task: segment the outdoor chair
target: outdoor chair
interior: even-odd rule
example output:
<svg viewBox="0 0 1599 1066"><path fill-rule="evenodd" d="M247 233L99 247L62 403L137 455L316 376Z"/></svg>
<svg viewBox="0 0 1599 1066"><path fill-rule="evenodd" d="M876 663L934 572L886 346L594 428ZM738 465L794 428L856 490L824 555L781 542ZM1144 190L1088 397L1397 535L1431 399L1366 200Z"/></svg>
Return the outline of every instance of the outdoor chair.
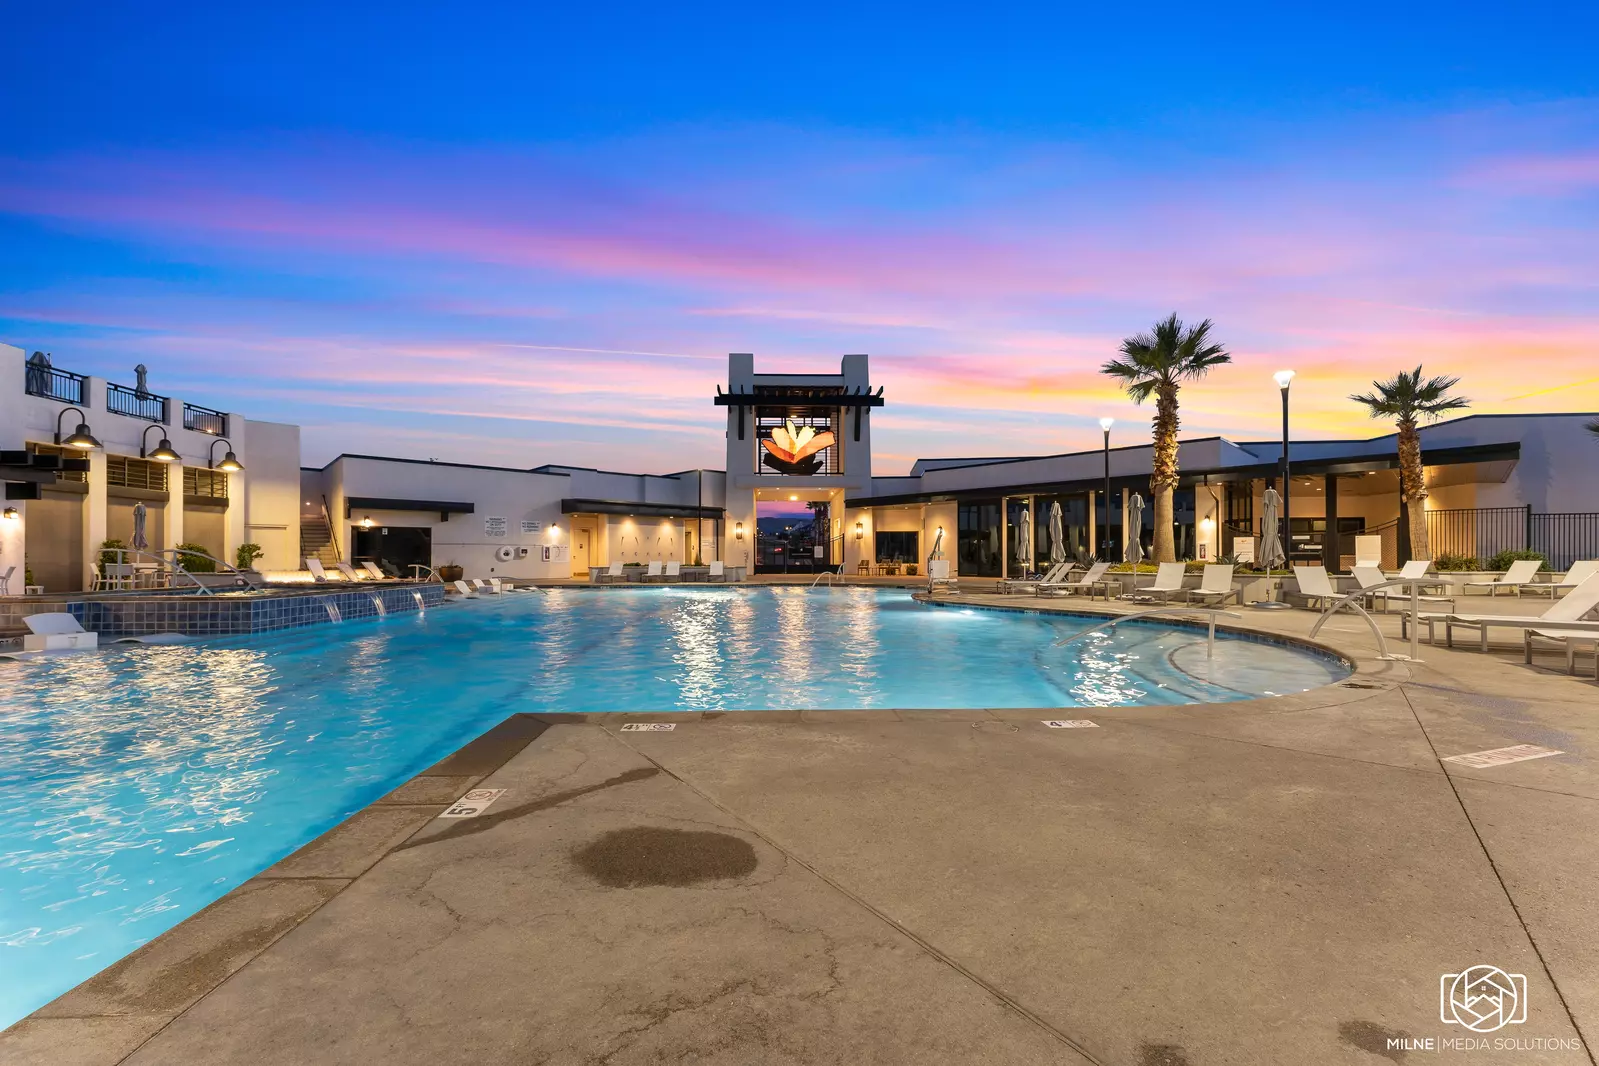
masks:
<svg viewBox="0 0 1599 1066"><path fill-rule="evenodd" d="M1314 601L1320 601L1319 609L1323 609L1341 596L1334 587L1324 565L1297 565L1292 568L1298 585L1297 594L1305 599L1307 608Z"/></svg>
<svg viewBox="0 0 1599 1066"><path fill-rule="evenodd" d="M315 582L322 583L327 581L328 577L320 561L314 558L306 558L304 561L306 565L306 569L310 572Z"/></svg>
<svg viewBox="0 0 1599 1066"><path fill-rule="evenodd" d="M1427 577L1432 565L1432 560L1412 560L1404 564L1396 576L1408 580L1417 580ZM1422 584L1419 589L1449 590L1452 586L1448 582L1440 581L1436 581Z"/></svg>
<svg viewBox="0 0 1599 1066"><path fill-rule="evenodd" d="M1200 588L1184 590L1184 598L1189 601L1202 600L1207 603L1213 602L1223 606L1229 597L1238 597L1240 592L1233 584L1234 566L1230 564L1208 564L1204 567Z"/></svg>
<svg viewBox="0 0 1599 1066"><path fill-rule="evenodd" d="M1155 580L1150 586L1136 587L1131 591L1118 598L1142 602L1152 602L1158 598L1161 603L1167 603L1172 595L1182 592L1187 565L1179 562L1159 563ZM1134 577L1136 583L1136 571Z"/></svg>
<svg viewBox="0 0 1599 1066"><path fill-rule="evenodd" d="M708 565L707 581L725 582L726 578L725 563L720 560L713 560Z"/></svg>
<svg viewBox="0 0 1599 1066"><path fill-rule="evenodd" d="M492 582L479 578L475 579L471 579L470 583L475 590L481 593L485 592L493 594L498 594L502 591L496 578Z"/></svg>
<svg viewBox="0 0 1599 1066"><path fill-rule="evenodd" d="M591 577L599 584L613 583L623 579L624 575L623 571L624 565L621 561L614 561L605 570L591 573Z"/></svg>
<svg viewBox="0 0 1599 1066"><path fill-rule="evenodd" d="M472 590L465 580L458 579L451 583L455 589L463 598L478 598L478 594Z"/></svg>
<svg viewBox="0 0 1599 1066"><path fill-rule="evenodd" d="M4 573L0 575L0 595L10 595L9 582L16 571L16 566L12 565L6 569Z"/></svg>
<svg viewBox="0 0 1599 1066"><path fill-rule="evenodd" d="M1062 580L1052 583L1039 583L1035 589L1035 594L1039 596L1060 594L1067 595L1076 591L1087 591L1091 599L1095 588L1104 588L1108 601L1110 585L1116 581L1105 577L1111 564L1107 562L1095 562L1079 580L1070 580L1069 574Z"/></svg>
<svg viewBox="0 0 1599 1066"><path fill-rule="evenodd" d="M85 631L75 617L64 610L26 615L22 620L30 632L23 636L23 651L85 650L96 648L98 644L98 633Z"/></svg>
<svg viewBox="0 0 1599 1066"><path fill-rule="evenodd" d="M1559 592L1568 592L1582 584L1588 578L1599 572L1599 560L1584 560L1573 563L1568 572L1557 581L1546 583L1528 583L1523 590L1541 593L1547 591L1552 598Z"/></svg>
<svg viewBox="0 0 1599 1066"><path fill-rule="evenodd" d="M999 582L999 593L1006 594L1022 591L1035 591L1039 586L1057 582L1065 576L1070 568L1070 563L1060 563L1053 566L1042 578L1026 579L1009 579Z"/></svg>
<svg viewBox="0 0 1599 1066"><path fill-rule="evenodd" d="M1509 569L1502 577L1485 581L1466 582L1464 587L1468 590L1475 587L1487 587L1491 596L1497 595L1498 590L1502 588L1513 589L1519 598L1523 587L1533 583L1533 579L1543 564L1538 560L1517 560L1512 563Z"/></svg>
<svg viewBox="0 0 1599 1066"><path fill-rule="evenodd" d="M658 560L648 562L646 573L642 576L645 581L660 579L664 579L664 574L663 563Z"/></svg>
<svg viewBox="0 0 1599 1066"><path fill-rule="evenodd" d="M353 582L358 582L366 579L364 576L359 574L346 562L340 561L335 564L336 568L346 581Z"/></svg>
<svg viewBox="0 0 1599 1066"><path fill-rule="evenodd" d="M1386 612L1392 599L1404 604L1408 604L1411 598L1408 588L1401 586L1391 586L1375 590L1367 597L1368 601L1380 601L1380 609ZM1368 590L1389 580L1381 570L1375 567L1357 566L1351 572L1362 590ZM1436 605L1444 604L1452 608L1455 600L1448 596L1428 595L1418 595L1417 602Z"/></svg>
<svg viewBox="0 0 1599 1066"><path fill-rule="evenodd" d="M1524 645L1530 650L1530 639L1525 636L1527 630L1536 630L1552 639L1563 639L1585 633L1599 634L1599 623L1588 626L1570 626L1562 630L1560 623L1580 623L1599 606L1599 574L1589 578L1565 597L1554 601L1542 614L1534 616L1433 613L1419 615L1419 623L1427 626L1429 643L1435 642L1434 627L1441 622L1446 628L1446 647L1452 647L1453 628L1477 629L1480 650L1487 652L1489 630L1494 627L1520 629L1524 634ZM1408 616L1402 616L1402 636L1406 635Z"/></svg>
<svg viewBox="0 0 1599 1066"><path fill-rule="evenodd" d="M367 561L362 564L362 570L374 580L392 580L389 576L384 573L375 562Z"/></svg>

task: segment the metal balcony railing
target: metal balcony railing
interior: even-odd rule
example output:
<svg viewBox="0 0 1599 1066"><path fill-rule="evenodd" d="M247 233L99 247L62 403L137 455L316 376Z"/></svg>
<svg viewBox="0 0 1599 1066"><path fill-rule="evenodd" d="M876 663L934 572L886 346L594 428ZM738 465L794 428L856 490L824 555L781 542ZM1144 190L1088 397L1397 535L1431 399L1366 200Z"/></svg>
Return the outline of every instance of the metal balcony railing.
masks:
<svg viewBox="0 0 1599 1066"><path fill-rule="evenodd" d="M107 387L106 405L109 412L164 424L168 423L169 399L165 397L108 382Z"/></svg>
<svg viewBox="0 0 1599 1066"><path fill-rule="evenodd" d="M183 426L187 430L223 437L228 436L228 416L222 412L185 402L183 414Z"/></svg>
<svg viewBox="0 0 1599 1066"><path fill-rule="evenodd" d="M85 401L85 376L47 366L29 363L26 367L26 392L30 395L74 405L82 405Z"/></svg>

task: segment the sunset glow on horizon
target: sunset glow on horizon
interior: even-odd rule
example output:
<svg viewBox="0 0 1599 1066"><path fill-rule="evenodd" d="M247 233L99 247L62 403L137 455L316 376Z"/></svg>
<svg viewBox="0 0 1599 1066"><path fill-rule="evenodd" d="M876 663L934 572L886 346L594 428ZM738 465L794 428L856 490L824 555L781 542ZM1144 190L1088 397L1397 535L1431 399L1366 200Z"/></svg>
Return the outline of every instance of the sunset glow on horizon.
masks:
<svg viewBox="0 0 1599 1066"><path fill-rule="evenodd" d="M1235 360L1182 392L1183 433L1254 439L1276 436L1276 369L1293 367L1295 434L1362 437L1386 432L1347 397L1403 368L1458 375L1473 412L1599 411L1599 88L1577 49L1596 26L1592 11L1562 29L1480 25L1455 8L1450 23L1366 28L1299 21L1273 32L1311 38L1301 68L1258 57L1270 41L1180 22L1141 46L1175 54L1201 33L1215 66L1126 86L1110 54L1136 31L1105 16L1072 27L1070 61L1041 48L1059 14L982 30L925 15L866 20L846 43L814 28L743 23L719 40L709 16L667 25L643 13L627 31L548 12L441 26L421 17L344 17L303 41L293 11L247 26L215 11L100 22L92 39L71 38L67 15L27 14L13 51L65 57L45 82L8 70L3 93L33 102L0 115L0 342L52 353L56 366L121 379L146 363L154 390L304 428L305 462L319 464L343 450L523 466L564 463L658 472L721 464L723 424L710 402L731 351L755 352L758 371L835 371L842 353L865 352L889 403L873 421L877 474L903 473L919 456L1040 454L1098 445L1098 418L1113 414L1123 444L1143 439L1148 418L1097 371L1123 338L1169 313L1212 320Z"/></svg>

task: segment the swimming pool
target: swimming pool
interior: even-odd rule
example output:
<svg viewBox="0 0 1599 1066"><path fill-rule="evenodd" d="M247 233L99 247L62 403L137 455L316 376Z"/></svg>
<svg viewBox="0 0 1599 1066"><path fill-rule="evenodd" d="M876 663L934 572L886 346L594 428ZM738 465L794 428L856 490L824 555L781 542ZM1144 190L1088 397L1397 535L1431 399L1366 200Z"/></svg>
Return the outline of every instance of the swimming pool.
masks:
<svg viewBox="0 0 1599 1066"><path fill-rule="evenodd" d="M96 654L0 664L0 1026L9 1024L110 964L513 713L693 709L893 708L1106 706L1233 700L1309 689L1347 676L1346 664L1306 649L1218 636L1215 660L1206 660L1202 632L1134 622L1061 649L1052 640L1093 624L1085 618L923 606L899 590L671 587L510 595L389 618L168 646L118 645Z"/></svg>

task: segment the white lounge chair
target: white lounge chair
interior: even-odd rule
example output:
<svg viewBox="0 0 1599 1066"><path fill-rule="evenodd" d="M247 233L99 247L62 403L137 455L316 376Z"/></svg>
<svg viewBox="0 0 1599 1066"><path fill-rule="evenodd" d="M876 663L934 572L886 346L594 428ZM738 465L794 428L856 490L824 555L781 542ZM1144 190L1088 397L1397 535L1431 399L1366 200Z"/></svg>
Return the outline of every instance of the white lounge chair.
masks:
<svg viewBox="0 0 1599 1066"><path fill-rule="evenodd" d="M1412 560L1404 564L1396 576L1408 580L1419 580L1427 577L1432 566L1432 560ZM1453 587L1446 581L1434 581L1421 585L1419 589L1447 590Z"/></svg>
<svg viewBox="0 0 1599 1066"><path fill-rule="evenodd" d="M620 561L614 561L603 571L591 571L591 579L597 584L614 583L623 579L624 575L624 564Z"/></svg>
<svg viewBox="0 0 1599 1066"><path fill-rule="evenodd" d="M707 579L711 581L716 581L721 582L726 580L725 563L720 560L714 560L709 562Z"/></svg>
<svg viewBox="0 0 1599 1066"><path fill-rule="evenodd" d="M98 644L98 634L84 630L75 617L64 611L32 614L24 617L23 622L31 632L23 636L23 651L87 650L96 648Z"/></svg>
<svg viewBox="0 0 1599 1066"><path fill-rule="evenodd" d="M681 581L681 563L676 560L666 562L663 580L672 581Z"/></svg>
<svg viewBox="0 0 1599 1066"><path fill-rule="evenodd" d="M1159 563L1154 581L1150 586L1136 587L1130 592L1124 594L1118 598L1139 601L1151 601L1157 598L1163 603L1169 602L1170 596L1183 591L1183 583L1186 572L1186 564L1179 562Z"/></svg>
<svg viewBox="0 0 1599 1066"><path fill-rule="evenodd" d="M1051 567L1041 578L1027 579L1009 579L999 582L999 593L1006 594L1022 591L1035 591L1041 584L1045 585L1055 583L1064 578L1069 571L1070 563L1060 563Z"/></svg>
<svg viewBox="0 0 1599 1066"><path fill-rule="evenodd" d="M662 579L664 575L663 563L658 560L649 562L646 572L643 576L644 581L648 581Z"/></svg>
<svg viewBox="0 0 1599 1066"><path fill-rule="evenodd" d="M1599 606L1599 574L1589 578L1563 598L1556 600L1540 615L1423 614L1419 616L1420 622L1428 627L1429 642L1435 642L1434 627L1441 622L1446 629L1446 646L1451 647L1453 628L1478 629L1480 650L1487 651L1489 630L1496 627L1557 633L1561 630L1560 623L1580 623ZM1590 631L1588 626L1570 626L1565 633ZM1590 630L1599 634L1599 623ZM1402 636L1406 632L1402 618Z"/></svg>
<svg viewBox="0 0 1599 1066"><path fill-rule="evenodd" d="M1485 587L1489 589L1490 596L1497 595L1497 591L1502 588L1513 589L1519 598L1523 587L1533 583L1533 579L1541 567L1541 562L1537 560L1517 560L1512 563L1509 569L1502 577L1485 581L1466 582L1464 587L1468 590L1475 587Z"/></svg>
<svg viewBox="0 0 1599 1066"><path fill-rule="evenodd" d="M340 561L335 564L336 568L346 581L353 582L359 582L367 579L364 574L359 574L346 562Z"/></svg>
<svg viewBox="0 0 1599 1066"><path fill-rule="evenodd" d="M457 592L465 598L478 598L478 594L463 580L458 579L452 583Z"/></svg>
<svg viewBox="0 0 1599 1066"><path fill-rule="evenodd" d="M361 566L362 571L373 580L393 580L381 570L375 562L371 561L365 561Z"/></svg>
<svg viewBox="0 0 1599 1066"><path fill-rule="evenodd" d="M7 568L3 575L0 575L0 595L10 595L9 582L12 577L15 573L16 569L14 565Z"/></svg>
<svg viewBox="0 0 1599 1066"><path fill-rule="evenodd" d="M1362 590L1369 590L1390 580L1379 568L1367 566L1355 566L1351 572ZM1401 586L1389 586L1372 592L1368 599L1380 601L1382 610L1387 612L1390 600L1397 600L1403 605L1408 604L1411 598L1408 588ZM1454 601L1453 597L1432 595L1417 595L1418 602L1436 607L1441 604L1453 609Z"/></svg>
<svg viewBox="0 0 1599 1066"><path fill-rule="evenodd" d="M1381 568L1381 555L1382 539L1380 535L1358 535L1354 537L1356 566Z"/></svg>
<svg viewBox="0 0 1599 1066"><path fill-rule="evenodd" d="M1533 582L1526 585L1523 590L1541 593L1546 591L1553 597L1558 592L1567 592L1577 587L1590 577L1599 572L1599 560L1581 560L1573 563L1568 572L1557 581L1546 583Z"/></svg>
<svg viewBox="0 0 1599 1066"><path fill-rule="evenodd" d="M1233 586L1234 565L1230 564L1208 564L1204 566L1200 588L1194 589L1185 589L1183 595L1187 601L1202 600L1207 603L1225 604L1228 598L1239 596L1239 590Z"/></svg>
<svg viewBox="0 0 1599 1066"><path fill-rule="evenodd" d="M314 581L318 583L326 582L328 577L320 561L314 558L305 558L304 561L307 569L312 575Z"/></svg>
<svg viewBox="0 0 1599 1066"><path fill-rule="evenodd" d="M477 579L471 579L470 584L475 590L481 593L486 592L492 594L501 594L501 589L497 578L489 581L479 578Z"/></svg>
<svg viewBox="0 0 1599 1066"><path fill-rule="evenodd" d="M1069 574L1060 581L1052 583L1040 583L1035 591L1038 596L1062 594L1066 595L1078 591L1087 591L1091 599L1096 588L1105 588L1107 601L1110 587L1117 580L1104 577L1112 564L1108 562L1095 562L1080 579L1071 580Z"/></svg>
<svg viewBox="0 0 1599 1066"><path fill-rule="evenodd" d="M1297 565L1292 568L1298 585L1298 594L1306 599L1308 607L1311 601L1321 600L1320 608L1324 608L1341 595L1334 587L1324 566L1319 564L1313 565Z"/></svg>

